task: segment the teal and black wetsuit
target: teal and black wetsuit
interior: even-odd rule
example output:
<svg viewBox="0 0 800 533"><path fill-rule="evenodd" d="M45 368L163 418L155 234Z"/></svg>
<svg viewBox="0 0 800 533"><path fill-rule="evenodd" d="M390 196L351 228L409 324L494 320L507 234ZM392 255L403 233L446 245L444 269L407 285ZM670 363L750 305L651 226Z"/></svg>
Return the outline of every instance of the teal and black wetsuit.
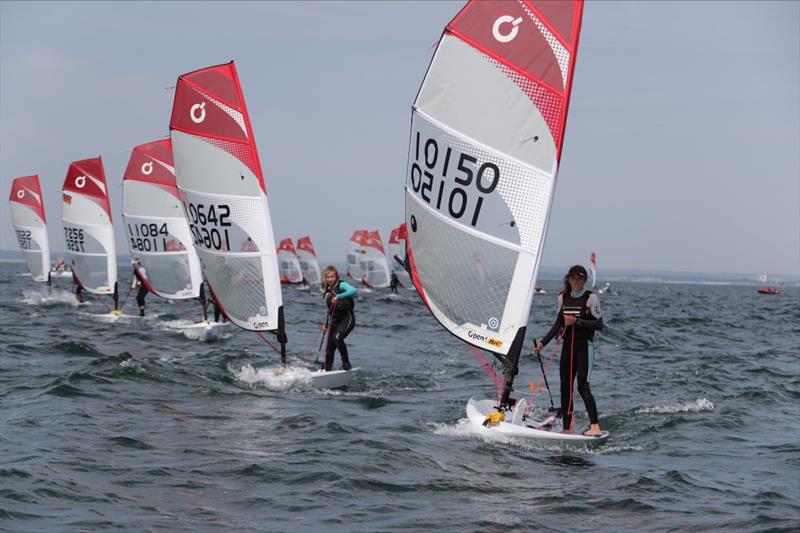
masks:
<svg viewBox="0 0 800 533"><path fill-rule="evenodd" d="M555 322L549 331L541 341L545 345L564 330L564 315L572 315L577 317L577 324L566 328L562 343L562 353L560 363L561 393L561 403L564 429L570 429L574 407L572 388L576 375L578 383L578 390L583 400L592 424L598 423L598 416L596 404L590 389L589 381L594 357L593 350L594 332L603 329L603 321L598 297L590 291L584 290L578 293L570 292L569 294L561 293L558 298L558 314Z"/></svg>
<svg viewBox="0 0 800 533"><path fill-rule="evenodd" d="M343 370L350 370L351 366L346 345L344 339L348 336L355 326L354 305L354 300L357 290L346 282L340 280L335 287L326 287L325 298L329 313L331 313L325 357L325 370L330 371L333 366L334 353L337 348L341 357ZM336 297L335 307L333 307L333 297Z"/></svg>

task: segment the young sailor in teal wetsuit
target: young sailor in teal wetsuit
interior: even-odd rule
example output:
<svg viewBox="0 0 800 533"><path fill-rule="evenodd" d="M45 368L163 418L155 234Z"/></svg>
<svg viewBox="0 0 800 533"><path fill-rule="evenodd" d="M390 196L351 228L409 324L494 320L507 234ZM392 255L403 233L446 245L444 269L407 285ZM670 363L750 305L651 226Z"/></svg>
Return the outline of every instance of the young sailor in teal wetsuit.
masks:
<svg viewBox="0 0 800 533"><path fill-rule="evenodd" d="M581 265L572 266L564 279L564 290L558 295L558 312L555 323L540 342L535 342L535 352L540 352L547 343L555 337L563 334L560 367L561 389L561 408L563 424L563 433L571 433L572 416L574 408L573 393L573 383L577 375L578 390L583 400L589 416L591 425L585 436L600 436L601 432L596 404L589 385L593 359L593 342L594 332L603 329L603 323L599 299L592 291L583 289L587 278L587 270Z"/></svg>
<svg viewBox="0 0 800 533"><path fill-rule="evenodd" d="M326 348L324 370L329 371L333 368L334 352L338 348L342 362L341 370L350 370L351 366L346 345L344 339L348 336L355 326L354 306L354 300L357 290L346 282L341 280L335 267L329 266L323 270L323 296L327 304L330 322L327 328L328 338Z"/></svg>

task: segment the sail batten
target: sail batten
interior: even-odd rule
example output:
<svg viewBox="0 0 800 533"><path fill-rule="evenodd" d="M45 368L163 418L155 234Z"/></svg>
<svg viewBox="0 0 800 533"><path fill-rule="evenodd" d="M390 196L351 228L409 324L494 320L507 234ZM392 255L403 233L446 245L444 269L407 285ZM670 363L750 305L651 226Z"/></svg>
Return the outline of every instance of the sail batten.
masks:
<svg viewBox="0 0 800 533"><path fill-rule="evenodd" d="M529 314L554 193L573 72L582 0L555 3L487 1L470 1L445 28L413 105L406 182L407 265L415 286L433 314L445 328L469 344L493 352L505 365L515 366Z"/></svg>

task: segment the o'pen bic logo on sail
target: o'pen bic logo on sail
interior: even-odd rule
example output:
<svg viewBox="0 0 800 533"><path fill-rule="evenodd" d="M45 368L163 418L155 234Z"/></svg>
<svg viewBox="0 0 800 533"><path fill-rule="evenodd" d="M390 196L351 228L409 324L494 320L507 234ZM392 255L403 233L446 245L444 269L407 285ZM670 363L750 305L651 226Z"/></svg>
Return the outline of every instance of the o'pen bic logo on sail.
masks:
<svg viewBox="0 0 800 533"><path fill-rule="evenodd" d="M23 199L25 195L25 193L24 189L20 189L17 193L17 197L20 199Z"/></svg>
<svg viewBox="0 0 800 533"><path fill-rule="evenodd" d="M503 342L501 340L492 338L476 332L469 330L466 335L471 339L487 343L491 346L498 348L502 346Z"/></svg>
<svg viewBox="0 0 800 533"><path fill-rule="evenodd" d="M82 175L78 176L75 180L75 186L80 189L84 188L86 184L86 176Z"/></svg>
<svg viewBox="0 0 800 533"><path fill-rule="evenodd" d="M519 28L518 27L524 20L520 17L514 18L513 16L507 15L503 15L496 19L492 27L492 32L493 36L498 42L505 43L511 42L517 36ZM511 30L507 33L501 33L501 27L510 23L511 25Z"/></svg>
<svg viewBox="0 0 800 533"><path fill-rule="evenodd" d="M141 170L144 175L150 175L153 171L153 163L151 162L147 162L142 165Z"/></svg>
<svg viewBox="0 0 800 533"><path fill-rule="evenodd" d="M197 124L201 123L205 120L206 116L205 107L205 102L194 104L190 109L190 117L193 122Z"/></svg>

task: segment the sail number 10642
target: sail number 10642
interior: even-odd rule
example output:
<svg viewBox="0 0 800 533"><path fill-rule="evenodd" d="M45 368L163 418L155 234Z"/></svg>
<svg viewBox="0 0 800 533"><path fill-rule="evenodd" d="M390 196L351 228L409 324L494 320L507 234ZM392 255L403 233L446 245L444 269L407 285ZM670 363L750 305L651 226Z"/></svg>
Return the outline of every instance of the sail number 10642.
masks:
<svg viewBox="0 0 800 533"><path fill-rule="evenodd" d="M497 187L500 177L500 170L497 165L491 162L480 163L476 157L452 148L441 149L435 138L429 138L422 142L420 132L416 132L412 149L414 159L410 171L411 189L426 202L440 211L445 212L454 219L460 219L466 215L471 226L475 227L478 222L485 195L492 193ZM452 177L452 183L448 183L447 177Z"/></svg>
<svg viewBox="0 0 800 533"><path fill-rule="evenodd" d="M230 218L230 207L225 204L197 204L184 202L183 205L195 245L202 246L208 249L230 251L230 245L228 229L231 225Z"/></svg>

